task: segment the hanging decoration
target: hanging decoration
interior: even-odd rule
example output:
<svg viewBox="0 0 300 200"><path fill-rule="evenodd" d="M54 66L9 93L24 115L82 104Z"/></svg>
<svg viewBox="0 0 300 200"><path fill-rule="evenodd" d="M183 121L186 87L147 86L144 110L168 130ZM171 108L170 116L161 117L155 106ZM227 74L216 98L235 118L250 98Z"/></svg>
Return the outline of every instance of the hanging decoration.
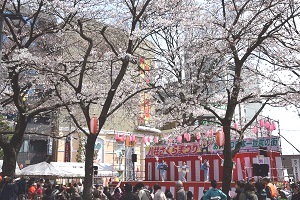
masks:
<svg viewBox="0 0 300 200"><path fill-rule="evenodd" d="M259 125L262 129L264 127L265 123L266 122L262 119L260 119L259 121Z"/></svg>
<svg viewBox="0 0 300 200"><path fill-rule="evenodd" d="M148 140L147 136L145 136L142 138L142 142L145 144L146 144Z"/></svg>
<svg viewBox="0 0 300 200"><path fill-rule="evenodd" d="M159 140L158 136L156 136L154 137L154 141L156 144L160 141Z"/></svg>
<svg viewBox="0 0 300 200"><path fill-rule="evenodd" d="M90 119L90 133L95 135L97 133L98 129L98 118L94 116Z"/></svg>
<svg viewBox="0 0 300 200"><path fill-rule="evenodd" d="M177 138L177 142L180 143L182 142L182 136L180 134Z"/></svg>
<svg viewBox="0 0 300 200"><path fill-rule="evenodd" d="M222 130L218 130L216 133L216 142L218 146L224 146L225 142L225 136L223 131Z"/></svg>
<svg viewBox="0 0 300 200"><path fill-rule="evenodd" d="M201 132L197 132L196 134L196 138L197 140L201 140Z"/></svg>
<svg viewBox="0 0 300 200"><path fill-rule="evenodd" d="M269 121L265 121L264 127L268 130L270 130L270 122Z"/></svg>
<svg viewBox="0 0 300 200"><path fill-rule="evenodd" d="M258 128L259 127L255 126L253 128L253 133L257 135L258 133Z"/></svg>

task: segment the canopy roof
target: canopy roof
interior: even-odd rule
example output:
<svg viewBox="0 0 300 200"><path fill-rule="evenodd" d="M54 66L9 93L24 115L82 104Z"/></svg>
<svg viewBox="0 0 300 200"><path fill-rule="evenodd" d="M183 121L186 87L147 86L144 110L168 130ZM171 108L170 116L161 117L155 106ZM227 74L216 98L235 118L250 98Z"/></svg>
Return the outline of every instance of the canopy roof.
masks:
<svg viewBox="0 0 300 200"><path fill-rule="evenodd" d="M53 165L46 162L41 162L36 164L30 165L22 169L19 174L17 173L16 173L17 175L26 176L49 176L56 177L60 176L60 171L56 169Z"/></svg>

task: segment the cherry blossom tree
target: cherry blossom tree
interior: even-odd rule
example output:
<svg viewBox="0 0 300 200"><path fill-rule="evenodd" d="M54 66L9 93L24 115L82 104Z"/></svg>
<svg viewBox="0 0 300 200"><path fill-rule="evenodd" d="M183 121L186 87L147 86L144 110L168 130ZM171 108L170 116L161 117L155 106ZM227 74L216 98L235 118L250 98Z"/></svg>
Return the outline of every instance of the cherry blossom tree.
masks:
<svg viewBox="0 0 300 200"><path fill-rule="evenodd" d="M146 80L141 80L140 73L139 61L141 57L145 57L149 58L153 57L150 53L142 51L141 46L147 45L152 41L147 39L151 35L169 26L176 21L181 20L186 10L192 5L192 1L190 2L178 0L170 1L153 1L149 0L139 1L127 1L115 0L111 1L72 1L54 2L53 7L59 8L63 10L67 8L76 10L76 17L68 25L64 31L65 39L65 48L57 63L57 69L49 72L65 82L57 84L55 79L51 84L56 86L56 96L60 98L60 102L67 102L71 96L78 106L65 104L65 108L75 124L81 132L85 134L87 138L85 148L85 174L83 199L91 199L92 191L94 148L95 142L106 121L110 117L120 108L124 106L139 107L138 101L135 97L141 92L150 90L156 87L155 82L147 82L141 86L141 82ZM90 126L90 122L93 116L94 112L98 122L97 130Z"/></svg>
<svg viewBox="0 0 300 200"><path fill-rule="evenodd" d="M167 117L169 121L176 121L178 125L183 127L194 126L196 121L206 114L213 114L217 119L217 126L222 127L225 134L223 180L222 190L227 193L230 189L233 162L232 159L239 150L247 128L253 123L265 105L282 106L290 104L299 107L297 99L299 95L299 34L297 24L299 17L299 2L295 1L288 2L282 1L201 1L201 8L193 15L191 19L159 32L153 38L156 48L145 48L157 54L158 77L163 89L157 91L158 102L157 109L163 117ZM232 126L238 104L254 104L260 105L254 115L247 121L240 122L242 127L238 130ZM238 141L233 151L230 144L233 131L239 133Z"/></svg>
<svg viewBox="0 0 300 200"><path fill-rule="evenodd" d="M54 87L49 80L53 81L55 77L43 70L44 66L51 66L52 61L56 59L58 46L56 44L60 38L55 36L64 26L73 15L68 15L64 20L58 23L56 18L48 13L47 3L43 1L38 2L34 1L8 1L6 0L1 2L1 18L4 22L4 33L2 49L1 72L1 90L0 97L1 113L8 114L16 116L13 124L12 131L1 129L1 135L13 135L5 140L6 137L0 137L0 146L2 147L4 154L2 171L3 175L14 176L17 156L22 145L24 135L29 121L39 114L45 114L55 110L62 105L55 96L55 92ZM17 24L14 19L21 21Z"/></svg>

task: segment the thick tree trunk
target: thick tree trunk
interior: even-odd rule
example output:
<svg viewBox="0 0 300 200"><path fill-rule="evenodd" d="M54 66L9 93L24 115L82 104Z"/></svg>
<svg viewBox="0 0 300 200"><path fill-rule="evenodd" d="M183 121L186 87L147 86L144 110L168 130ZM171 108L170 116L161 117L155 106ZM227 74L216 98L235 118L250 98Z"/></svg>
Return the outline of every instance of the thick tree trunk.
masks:
<svg viewBox="0 0 300 200"><path fill-rule="evenodd" d="M84 186L83 195L83 199L92 199L93 180L93 169L94 151L94 146L97 136L98 135L89 135L87 139L87 142L85 147L86 151L85 160L85 171Z"/></svg>
<svg viewBox="0 0 300 200"><path fill-rule="evenodd" d="M231 146L230 127L230 121L226 121L224 125L223 123L223 129L225 136L225 143L223 152L224 158L223 175L222 190L227 196L231 188L232 172L233 163L232 161ZM228 199L230 199L229 197L228 195Z"/></svg>
<svg viewBox="0 0 300 200"><path fill-rule="evenodd" d="M19 151L16 151L11 144L8 144L2 147L3 149L4 154L3 161L2 172L4 177L5 176L13 177L15 176L16 162L18 154Z"/></svg>

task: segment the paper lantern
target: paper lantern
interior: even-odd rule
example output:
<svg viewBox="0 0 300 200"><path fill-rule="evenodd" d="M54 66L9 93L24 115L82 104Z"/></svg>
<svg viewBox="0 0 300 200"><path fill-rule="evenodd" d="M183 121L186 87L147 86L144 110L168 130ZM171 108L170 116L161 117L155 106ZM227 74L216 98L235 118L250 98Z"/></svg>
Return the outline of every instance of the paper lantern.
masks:
<svg viewBox="0 0 300 200"><path fill-rule="evenodd" d="M98 130L98 118L96 117L92 117L90 120L90 133L92 134L96 134Z"/></svg>
<svg viewBox="0 0 300 200"><path fill-rule="evenodd" d="M200 140L201 138L201 133L199 132L197 132L196 135L197 140Z"/></svg>
<svg viewBox="0 0 300 200"><path fill-rule="evenodd" d="M258 134L258 130L257 126L254 126L253 129L253 133L257 135Z"/></svg>
<svg viewBox="0 0 300 200"><path fill-rule="evenodd" d="M239 129L238 124L236 123L234 123L233 128L237 130Z"/></svg>
<svg viewBox="0 0 300 200"><path fill-rule="evenodd" d="M268 121L266 121L264 125L264 127L268 130L270 130L270 122Z"/></svg>
<svg viewBox="0 0 300 200"><path fill-rule="evenodd" d="M270 127L271 131L272 131L276 130L276 126L275 122L272 122L270 126L272 127Z"/></svg>
<svg viewBox="0 0 300 200"><path fill-rule="evenodd" d="M182 142L182 136L180 134L177 138L177 142L180 143Z"/></svg>
<svg viewBox="0 0 300 200"><path fill-rule="evenodd" d="M185 138L188 143L191 139L191 135L188 133L187 132L186 138Z"/></svg>
<svg viewBox="0 0 300 200"><path fill-rule="evenodd" d="M158 136L156 136L154 137L154 141L156 144L160 141L159 140Z"/></svg>
<svg viewBox="0 0 300 200"><path fill-rule="evenodd" d="M118 132L115 136L115 140L118 142L124 142L123 138L123 134L121 137Z"/></svg>
<svg viewBox="0 0 300 200"><path fill-rule="evenodd" d="M223 131L222 130L218 130L216 133L216 142L218 146L224 146L225 142L225 136Z"/></svg>
<svg viewBox="0 0 300 200"><path fill-rule="evenodd" d="M169 138L168 142L169 140L169 144L172 144L173 140L172 138Z"/></svg>
<svg viewBox="0 0 300 200"><path fill-rule="evenodd" d="M148 141L146 141L150 143L151 141L151 139L148 135L148 139L147 137Z"/></svg>
<svg viewBox="0 0 300 200"><path fill-rule="evenodd" d="M261 128L264 127L265 123L266 122L262 119L259 120L259 125Z"/></svg>
<svg viewBox="0 0 300 200"><path fill-rule="evenodd" d="M145 136L142 138L142 142L145 144L146 144L148 139L147 140L147 136Z"/></svg>
<svg viewBox="0 0 300 200"><path fill-rule="evenodd" d="M133 142L137 141L136 140L136 136L135 135L131 135L130 141Z"/></svg>

